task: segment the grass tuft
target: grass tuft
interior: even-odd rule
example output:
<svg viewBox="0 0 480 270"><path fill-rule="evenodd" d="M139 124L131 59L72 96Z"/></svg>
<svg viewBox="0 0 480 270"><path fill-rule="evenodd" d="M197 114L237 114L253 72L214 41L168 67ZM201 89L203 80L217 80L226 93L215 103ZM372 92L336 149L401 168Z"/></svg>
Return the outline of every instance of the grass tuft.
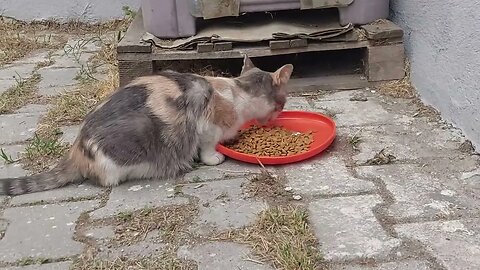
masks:
<svg viewBox="0 0 480 270"><path fill-rule="evenodd" d="M41 79L41 75L34 73L31 78L26 79L19 77L15 77L17 84L8 89L0 95L0 114L12 113L14 111L24 106L29 103L32 99L36 97L37 86Z"/></svg>
<svg viewBox="0 0 480 270"><path fill-rule="evenodd" d="M310 228L308 221L308 214L306 210L291 206L277 206L268 209L261 213L255 224L242 230L230 232L220 237L224 240L232 240L249 245L257 256L263 261L270 262L275 268L280 269L312 270L321 267L323 259L317 247L318 243Z"/></svg>

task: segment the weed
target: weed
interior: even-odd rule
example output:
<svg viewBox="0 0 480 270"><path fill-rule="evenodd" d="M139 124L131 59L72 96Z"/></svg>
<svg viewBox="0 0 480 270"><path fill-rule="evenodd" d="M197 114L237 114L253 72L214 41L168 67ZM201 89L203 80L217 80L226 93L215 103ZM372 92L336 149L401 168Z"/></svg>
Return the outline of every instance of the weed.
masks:
<svg viewBox="0 0 480 270"><path fill-rule="evenodd" d="M0 114L11 113L15 110L20 108L29 103L30 100L36 96L36 92L37 86L41 79L41 75L34 73L31 78L25 79L19 76L15 76L16 84L4 92L0 96Z"/></svg>
<svg viewBox="0 0 480 270"><path fill-rule="evenodd" d="M353 135L349 137L348 142L352 147L352 148L354 151L358 151L359 149L358 147L359 145L362 141L361 136L360 138L359 134L361 130L359 130Z"/></svg>
<svg viewBox="0 0 480 270"><path fill-rule="evenodd" d="M11 164L15 162L17 162L10 156L12 155L8 155L3 148L0 148L0 157L4 162L6 164Z"/></svg>
<svg viewBox="0 0 480 270"><path fill-rule="evenodd" d="M276 269L294 269L309 270L318 269L323 260L321 254L317 248L318 244L316 239L310 228L308 221L308 214L306 210L290 206L278 206L267 209L261 213L259 218L253 225L242 230L225 233L220 237L223 240L231 240L250 245L256 255L257 255L264 261L269 261Z"/></svg>

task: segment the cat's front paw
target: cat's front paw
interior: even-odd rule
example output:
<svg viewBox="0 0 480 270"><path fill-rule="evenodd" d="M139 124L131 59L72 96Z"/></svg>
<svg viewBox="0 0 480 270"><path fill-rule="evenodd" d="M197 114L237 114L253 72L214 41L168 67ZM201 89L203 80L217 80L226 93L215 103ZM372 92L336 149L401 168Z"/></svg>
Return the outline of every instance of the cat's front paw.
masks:
<svg viewBox="0 0 480 270"><path fill-rule="evenodd" d="M211 166L217 165L221 163L225 160L225 156L222 154L218 152L212 152L214 153L202 154L201 157L201 161L205 164Z"/></svg>

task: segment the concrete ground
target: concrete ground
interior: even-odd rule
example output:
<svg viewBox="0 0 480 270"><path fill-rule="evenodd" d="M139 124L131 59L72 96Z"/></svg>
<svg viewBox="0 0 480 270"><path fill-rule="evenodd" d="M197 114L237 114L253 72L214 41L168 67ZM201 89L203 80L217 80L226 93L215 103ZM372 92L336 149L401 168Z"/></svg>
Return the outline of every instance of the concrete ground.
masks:
<svg viewBox="0 0 480 270"><path fill-rule="evenodd" d="M254 225L261 212L276 203L294 205L307 209L309 225L316 239L315 244L324 260L315 267L329 269L480 269L480 178L479 159L459 131L446 124L413 99L393 98L370 89L360 89L351 91L321 92L317 95L296 95L289 99L287 109L324 112L332 116L338 125L336 141L326 152L306 162L268 169L279 184L257 193L248 188L253 177L261 171L259 166L246 165L230 160L216 167L200 166L183 178L171 183L163 180L129 182L111 190L84 183L56 190L13 197L0 197L0 268L6 269L192 269L272 269L281 265L262 260L249 242L213 236ZM75 89L81 65L61 50L51 53L39 52L0 68L0 93L15 84L14 75L19 74L25 79L35 71L41 76L37 91L40 96L51 97ZM22 153L50 105L33 99L20 109L0 115L0 147L15 160L22 157ZM28 174L20 161L9 164L0 161L0 177L15 177ZM64 141L71 143L75 138L78 126L62 127ZM142 260L153 256L173 264L159 266ZM54 59L50 65L38 68L37 62ZM133 262L128 267L115 265L126 261ZM94 53L98 48L93 45L85 53ZM270 196L280 189L281 198ZM102 265L102 260L114 263ZM289 269L314 269L293 267Z"/></svg>

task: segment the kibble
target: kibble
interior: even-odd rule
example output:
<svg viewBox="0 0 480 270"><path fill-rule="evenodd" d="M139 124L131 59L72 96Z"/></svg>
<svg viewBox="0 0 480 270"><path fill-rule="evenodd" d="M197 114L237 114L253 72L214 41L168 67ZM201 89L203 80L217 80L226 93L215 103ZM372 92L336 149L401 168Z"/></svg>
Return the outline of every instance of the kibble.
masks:
<svg viewBox="0 0 480 270"><path fill-rule="evenodd" d="M305 133L290 131L282 127L263 127L253 126L240 132L238 139L232 144L226 146L238 152L260 156L290 156L308 151L313 140L313 136L311 132Z"/></svg>

